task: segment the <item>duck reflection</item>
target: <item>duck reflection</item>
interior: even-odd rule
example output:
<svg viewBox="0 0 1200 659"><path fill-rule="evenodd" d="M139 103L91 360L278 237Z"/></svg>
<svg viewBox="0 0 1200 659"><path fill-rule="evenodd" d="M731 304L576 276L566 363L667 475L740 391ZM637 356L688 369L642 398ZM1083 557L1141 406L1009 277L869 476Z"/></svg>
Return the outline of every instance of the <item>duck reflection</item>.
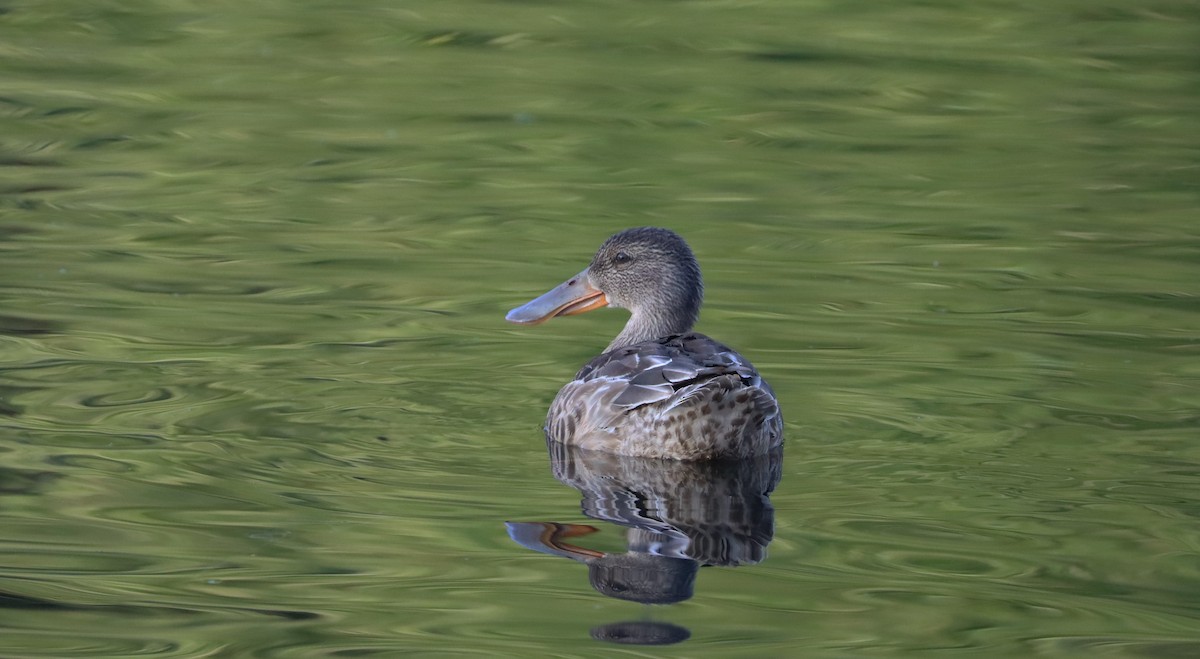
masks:
<svg viewBox="0 0 1200 659"><path fill-rule="evenodd" d="M579 545L579 539L598 530L596 526L556 522L507 522L510 538L527 548L587 564L590 583L597 592L611 597L648 604L671 604L691 598L700 566L735 566L762 562L774 530L774 509L768 497L781 478L781 450L737 461L694 462L634 457L586 450L548 440L552 471L556 479L580 491L585 516L625 527L626 550L620 553L602 552ZM670 643L687 639L686 630L662 623L633 622L609 625L593 630L593 637L625 643Z"/></svg>

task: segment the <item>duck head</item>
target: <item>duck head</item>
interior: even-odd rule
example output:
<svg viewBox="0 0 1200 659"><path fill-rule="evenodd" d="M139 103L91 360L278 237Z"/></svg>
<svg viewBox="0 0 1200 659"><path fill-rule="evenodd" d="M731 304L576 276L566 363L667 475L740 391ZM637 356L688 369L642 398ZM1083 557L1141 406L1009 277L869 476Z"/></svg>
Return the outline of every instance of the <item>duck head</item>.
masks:
<svg viewBox="0 0 1200 659"><path fill-rule="evenodd" d="M678 234L663 228L643 227L623 231L609 238L598 250L587 268L541 296L507 313L506 320L520 324L536 324L553 317L577 314L606 306L629 309L631 316L624 329L609 346L608 350L640 342L689 331L697 320L703 296L703 285L699 266L690 248Z"/></svg>

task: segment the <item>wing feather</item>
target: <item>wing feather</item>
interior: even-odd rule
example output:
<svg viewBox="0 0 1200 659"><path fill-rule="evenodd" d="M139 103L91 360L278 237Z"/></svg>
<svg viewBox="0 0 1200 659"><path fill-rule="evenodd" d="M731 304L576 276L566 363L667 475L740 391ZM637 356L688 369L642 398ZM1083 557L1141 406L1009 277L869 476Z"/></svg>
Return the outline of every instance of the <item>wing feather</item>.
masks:
<svg viewBox="0 0 1200 659"><path fill-rule="evenodd" d="M697 382L733 373L748 382L758 377L757 372L730 348L702 334L690 333L641 343L608 352L594 359L583 367L576 376L576 382L585 383L597 380L605 380L604 389L611 389L615 395L609 401L619 406L630 408L661 401Z"/></svg>

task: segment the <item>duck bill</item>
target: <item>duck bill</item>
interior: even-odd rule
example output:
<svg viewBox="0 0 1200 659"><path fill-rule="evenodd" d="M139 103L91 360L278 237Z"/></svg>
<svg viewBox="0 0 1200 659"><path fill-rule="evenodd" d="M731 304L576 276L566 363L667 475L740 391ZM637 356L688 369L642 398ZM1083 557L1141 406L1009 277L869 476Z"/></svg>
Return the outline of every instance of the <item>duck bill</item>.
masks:
<svg viewBox="0 0 1200 659"><path fill-rule="evenodd" d="M580 561L603 557L605 553L564 542L565 539L583 536L596 532L598 528L588 525L547 522L506 522L506 526L511 539L528 549Z"/></svg>
<svg viewBox="0 0 1200 659"><path fill-rule="evenodd" d="M533 300L508 312L506 320L514 323L531 325L540 323L553 317L579 314L609 305L604 293L590 285L587 269Z"/></svg>

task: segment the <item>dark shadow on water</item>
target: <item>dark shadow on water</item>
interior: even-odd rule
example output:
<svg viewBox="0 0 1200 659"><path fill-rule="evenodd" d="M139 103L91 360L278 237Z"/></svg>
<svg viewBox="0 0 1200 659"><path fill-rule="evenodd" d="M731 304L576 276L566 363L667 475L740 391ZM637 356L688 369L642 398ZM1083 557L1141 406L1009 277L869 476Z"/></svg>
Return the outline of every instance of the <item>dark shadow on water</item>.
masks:
<svg viewBox="0 0 1200 659"><path fill-rule="evenodd" d="M691 634L687 628L669 623L648 621L630 621L613 623L599 626L592 629L590 633L591 637L597 640L621 644L644 645L668 645L682 642L690 638Z"/></svg>
<svg viewBox="0 0 1200 659"><path fill-rule="evenodd" d="M61 478L62 474L51 471L41 471L4 467L0 467L0 496L11 495L35 495L42 494L47 486Z"/></svg>
<svg viewBox="0 0 1200 659"><path fill-rule="evenodd" d="M62 324L55 321L30 317L5 314L0 314L0 335L13 336L32 336L63 333L65 329Z"/></svg>
<svg viewBox="0 0 1200 659"><path fill-rule="evenodd" d="M780 480L782 451L746 460L722 462L687 462L629 457L583 450L548 441L552 472L556 479L582 493L581 509L587 517L625 527L626 552L601 552L576 544L577 539L598 531L595 526L565 522L507 522L509 537L526 548L587 564L590 584L598 592L609 597L648 604L672 604L692 598L700 566L733 566L761 563L774 533L774 509L768 497ZM687 629L663 622L635 621L601 625L592 630L593 638L617 643L658 645L682 642L691 636Z"/></svg>

